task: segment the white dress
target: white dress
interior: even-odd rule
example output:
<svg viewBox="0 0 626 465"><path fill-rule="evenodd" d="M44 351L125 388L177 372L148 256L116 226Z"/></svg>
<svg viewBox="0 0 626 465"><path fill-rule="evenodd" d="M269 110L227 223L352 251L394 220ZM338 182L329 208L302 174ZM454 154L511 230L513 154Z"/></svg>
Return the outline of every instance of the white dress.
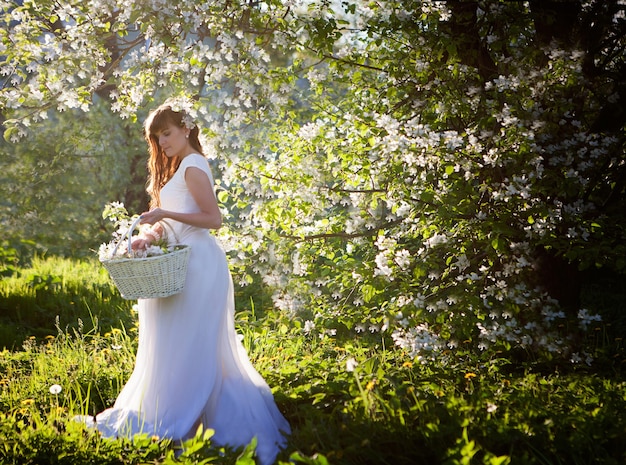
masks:
<svg viewBox="0 0 626 465"><path fill-rule="evenodd" d="M139 338L134 371L113 406L96 416L96 426L103 435L109 437L128 437L141 432L178 440L193 436L200 424L216 431L212 439L217 444L237 447L247 444L257 436L257 455L261 464L271 464L286 442L285 435L290 433L289 425L278 409L268 386L251 364L234 328L234 298L232 281L224 251L209 230L170 221L180 242L191 247L185 288L182 293L167 298L138 300ZM207 159L198 153L184 157L176 173L160 192L162 209L187 213L200 211L186 185L184 177L187 167L198 167L206 173L214 184Z"/></svg>

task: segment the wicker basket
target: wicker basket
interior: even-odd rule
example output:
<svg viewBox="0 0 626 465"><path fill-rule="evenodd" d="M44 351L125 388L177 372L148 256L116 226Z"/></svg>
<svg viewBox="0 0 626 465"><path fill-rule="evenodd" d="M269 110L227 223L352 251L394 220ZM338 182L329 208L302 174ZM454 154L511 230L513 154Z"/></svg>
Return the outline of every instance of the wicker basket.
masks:
<svg viewBox="0 0 626 465"><path fill-rule="evenodd" d="M162 255L144 258L120 258L105 260L101 262L108 272L123 298L130 300L167 297L181 292L184 288L190 247L186 245L178 245L174 251ZM128 233L128 251L132 250L132 233L139 221L138 218L130 227ZM119 242L112 254L115 255Z"/></svg>

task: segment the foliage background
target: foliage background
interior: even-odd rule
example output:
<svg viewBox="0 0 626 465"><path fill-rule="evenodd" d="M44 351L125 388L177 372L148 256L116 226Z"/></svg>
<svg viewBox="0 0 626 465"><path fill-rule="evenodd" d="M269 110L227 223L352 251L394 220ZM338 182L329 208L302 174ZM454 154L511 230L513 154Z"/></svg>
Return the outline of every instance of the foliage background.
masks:
<svg viewBox="0 0 626 465"><path fill-rule="evenodd" d="M100 242L107 240L110 235L101 216L104 204L113 199L119 199L138 212L146 208L146 196L143 188L147 172L145 168L145 150L140 126L127 124L113 115L104 103L99 101L86 113L74 110L58 114L53 113L18 144L0 141L0 182L3 188L3 196L0 205L3 240L22 251L26 260L32 257L33 252L72 256L87 256L93 254Z"/></svg>
<svg viewBox="0 0 626 465"><path fill-rule="evenodd" d="M221 235L244 284L260 279L267 285L278 308L304 316L321 331L387 330L410 355L429 358L468 339L477 350L521 350L536 356L583 360L577 329L603 309L580 306L586 283L595 283L599 273L624 281L624 55L624 6L618 2L302 2L185 2L172 5L157 1L149 3L58 4L45 2L4 5L2 105L8 141L22 140L4 160L8 172L4 220L13 237L30 237L53 252L85 250L95 231L97 203L116 194L140 210L141 149L135 120L170 93L195 100L194 114L203 126L207 151L220 175L219 197L229 219ZM40 139L52 140L49 130L69 136L41 148ZM81 124L75 111L88 111L88 125ZM62 120L49 116L53 110L64 112ZM111 110L131 124L110 117ZM94 161L107 168L93 172Z"/></svg>
<svg viewBox="0 0 626 465"><path fill-rule="evenodd" d="M7 140L2 146L2 272L14 279L35 252L76 256L95 249L104 236L99 207L112 200L126 200L130 210L143 210L144 156L140 125L147 111L171 95L191 99L218 182L217 190L227 225L220 232L240 293L289 316L291 330L304 333L302 337L362 342L378 354L392 352L398 359L427 370L445 366L470 374L503 359L512 371L548 373L594 370L622 377L624 320L626 176L624 122L626 6L619 0L499 2L491 1L302 1L122 2L112 0L56 2L0 2L4 25L0 32L0 106ZM30 288L57 286L53 275L34 275ZM10 319L25 322L14 302L3 297ZM254 301L239 297L240 310L250 310Z"/></svg>

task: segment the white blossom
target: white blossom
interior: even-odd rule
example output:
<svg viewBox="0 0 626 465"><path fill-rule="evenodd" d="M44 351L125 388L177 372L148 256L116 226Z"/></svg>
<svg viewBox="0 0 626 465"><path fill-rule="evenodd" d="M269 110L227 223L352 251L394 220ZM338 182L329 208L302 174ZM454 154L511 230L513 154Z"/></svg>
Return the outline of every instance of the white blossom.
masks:
<svg viewBox="0 0 626 465"><path fill-rule="evenodd" d="M433 248L440 245L446 244L448 241L447 235L443 234L435 233L434 235L429 238L425 241L425 244L427 248Z"/></svg>
<svg viewBox="0 0 626 465"><path fill-rule="evenodd" d="M421 324L407 330L398 329L392 333L392 337L396 345L407 351L411 357L416 357L423 362L436 359L445 346L445 344L440 337L432 332L427 324Z"/></svg>

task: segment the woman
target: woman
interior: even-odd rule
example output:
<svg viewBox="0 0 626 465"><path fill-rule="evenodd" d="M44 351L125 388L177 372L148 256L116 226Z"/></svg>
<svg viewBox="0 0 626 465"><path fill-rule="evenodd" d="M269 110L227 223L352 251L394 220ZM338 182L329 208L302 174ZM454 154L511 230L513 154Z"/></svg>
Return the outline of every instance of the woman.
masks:
<svg viewBox="0 0 626 465"><path fill-rule="evenodd" d="M179 440L193 436L199 426L215 429L214 442L235 447L246 445L256 436L258 458L263 465L272 463L290 431L289 425L276 407L269 387L250 363L234 329L234 305L233 286L225 254L209 230L220 228L222 220L214 192L212 175L198 138L199 131L185 111L175 111L166 103L150 114L145 124L145 134L150 154L148 191L151 197L151 210L141 215L141 224L152 225L133 242L133 249L143 248L158 240L167 232L169 240L176 236L178 242L191 246L185 288L182 293L166 298L139 300L139 342L134 371L112 407L96 416L96 425L105 437L129 436L141 432Z"/></svg>

